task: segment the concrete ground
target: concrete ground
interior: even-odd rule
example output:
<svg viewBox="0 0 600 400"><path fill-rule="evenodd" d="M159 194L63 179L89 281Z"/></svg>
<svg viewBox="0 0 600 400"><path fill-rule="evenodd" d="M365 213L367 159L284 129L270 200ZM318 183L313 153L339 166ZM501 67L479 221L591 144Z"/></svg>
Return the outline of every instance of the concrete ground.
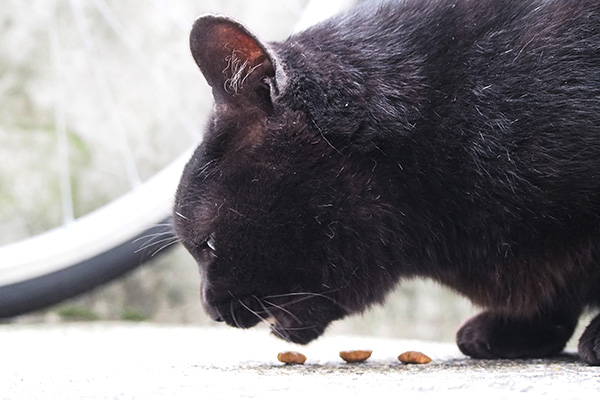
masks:
<svg viewBox="0 0 600 400"><path fill-rule="evenodd" d="M0 399L257 399L388 398L439 398L446 395L457 395L463 398L508 399L532 398L559 399L597 398L600 391L600 368L583 365L573 352L554 359L521 361L481 361L468 359L460 354L454 344L343 336L325 336L307 347L291 345L272 337L263 329L243 331L230 328L212 328L135 324L82 323L63 325L0 325ZM338 357L339 350L372 349L374 354L368 361L360 364L347 364ZM403 365L397 361L398 354L408 350L418 350L430 356L434 361L425 365ZM286 350L302 351L308 359L304 365L283 365L276 360L277 353Z"/></svg>

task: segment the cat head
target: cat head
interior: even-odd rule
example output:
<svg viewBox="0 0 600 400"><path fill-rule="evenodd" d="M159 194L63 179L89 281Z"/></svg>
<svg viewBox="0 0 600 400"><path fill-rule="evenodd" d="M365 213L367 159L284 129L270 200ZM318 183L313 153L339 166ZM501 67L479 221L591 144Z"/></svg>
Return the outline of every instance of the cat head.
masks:
<svg viewBox="0 0 600 400"><path fill-rule="evenodd" d="M193 57L212 89L215 105L202 142L185 168L177 193L174 214L174 226L180 240L199 263L201 275L201 297L204 308L212 318L240 328L251 327L262 321L271 321L272 331L279 337L298 343L306 343L319 336L332 321L364 309L368 304L382 299L383 287L390 285L386 269L372 265L371 242L380 240L381 232L371 231L378 212L373 203L379 198L373 173L376 161L345 155L331 144L302 107L293 107L288 99L293 97L289 84L297 78L297 71L289 69L270 45L262 42L239 23L224 17L209 15L199 18L194 24L190 40Z"/></svg>

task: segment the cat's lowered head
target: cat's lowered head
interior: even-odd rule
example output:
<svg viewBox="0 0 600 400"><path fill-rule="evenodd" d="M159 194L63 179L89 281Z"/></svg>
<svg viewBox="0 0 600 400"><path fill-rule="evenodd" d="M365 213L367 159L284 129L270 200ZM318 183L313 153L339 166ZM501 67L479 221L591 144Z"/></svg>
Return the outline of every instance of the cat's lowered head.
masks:
<svg viewBox="0 0 600 400"><path fill-rule="evenodd" d="M174 224L178 236L200 265L202 302L210 317L244 329L268 319L276 336L305 344L322 334L330 322L383 301L402 278L428 277L452 288L486 310L461 327L456 338L462 352L484 358L548 356L562 350L585 307L600 305L600 46L600 2L581 0L405 0L357 8L277 43L264 43L239 23L223 16L205 15L196 20L189 39L193 56L212 89L215 104L202 142L185 168L176 197ZM580 354L589 364L600 364L600 317L589 325L580 343Z"/></svg>

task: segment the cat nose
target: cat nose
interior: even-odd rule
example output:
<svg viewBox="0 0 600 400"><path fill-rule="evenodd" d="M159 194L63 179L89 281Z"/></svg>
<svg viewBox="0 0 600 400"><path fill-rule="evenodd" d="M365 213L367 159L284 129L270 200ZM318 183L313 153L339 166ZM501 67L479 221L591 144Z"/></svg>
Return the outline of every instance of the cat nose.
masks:
<svg viewBox="0 0 600 400"><path fill-rule="evenodd" d="M205 302L203 302L203 307L205 311L211 319L217 322L224 322L224 318L223 317L217 308Z"/></svg>
<svg viewBox="0 0 600 400"><path fill-rule="evenodd" d="M211 298L211 294L207 284L203 283L201 285L201 303L203 307L205 312L208 314L211 319L217 322L224 322L224 318L216 307L212 305L210 300Z"/></svg>
<svg viewBox="0 0 600 400"><path fill-rule="evenodd" d="M214 307L210 307L210 311L209 312L209 308L205 307L207 310L207 312L211 319L216 322L223 322L225 321L223 317L219 311L215 308Z"/></svg>

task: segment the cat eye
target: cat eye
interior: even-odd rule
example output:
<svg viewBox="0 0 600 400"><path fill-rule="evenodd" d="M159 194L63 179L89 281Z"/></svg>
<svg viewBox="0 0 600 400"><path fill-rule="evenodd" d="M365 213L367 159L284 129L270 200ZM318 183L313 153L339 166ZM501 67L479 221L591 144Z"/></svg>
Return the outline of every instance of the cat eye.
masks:
<svg viewBox="0 0 600 400"><path fill-rule="evenodd" d="M213 254L213 256L216 251L216 246L214 236L212 233L211 235L207 236L197 247L199 251L204 252L209 252Z"/></svg>
<svg viewBox="0 0 600 400"><path fill-rule="evenodd" d="M216 252L216 246L214 234L210 234L201 241L197 242L190 251L193 253L195 258L200 262L205 263L209 263L213 261L217 257Z"/></svg>
<svg viewBox="0 0 600 400"><path fill-rule="evenodd" d="M216 251L216 247L214 237L212 234L205 240L205 246L214 252Z"/></svg>

